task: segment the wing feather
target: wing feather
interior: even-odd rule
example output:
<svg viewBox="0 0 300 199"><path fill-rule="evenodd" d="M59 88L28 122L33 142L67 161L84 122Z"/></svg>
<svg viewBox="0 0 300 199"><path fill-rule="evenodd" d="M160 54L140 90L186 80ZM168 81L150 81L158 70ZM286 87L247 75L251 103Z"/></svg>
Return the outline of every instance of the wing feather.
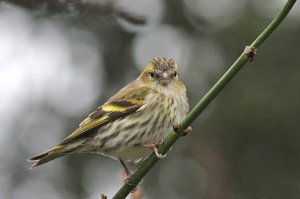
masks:
<svg viewBox="0 0 300 199"><path fill-rule="evenodd" d="M128 86L121 90L115 95L112 97L105 103L92 113L85 119L83 121L75 131L63 140L60 144L65 144L78 139L90 136L92 134L96 133L98 129L107 124L116 120L120 118L125 117L133 113L141 110L145 108L146 106L145 102L145 98L150 89L146 87L135 87L130 84Z"/></svg>

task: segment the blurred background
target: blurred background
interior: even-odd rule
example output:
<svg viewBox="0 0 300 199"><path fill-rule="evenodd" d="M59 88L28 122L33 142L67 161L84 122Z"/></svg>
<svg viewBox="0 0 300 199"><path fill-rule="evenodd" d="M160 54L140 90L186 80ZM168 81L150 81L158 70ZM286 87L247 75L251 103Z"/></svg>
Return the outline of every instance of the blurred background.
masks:
<svg viewBox="0 0 300 199"><path fill-rule="evenodd" d="M209 89L228 68L241 53L269 23L279 10L284 6L285 0L225 0L220 1L198 0L177 1L143 0L121 0L111 1L89 0L82 1L72 0L67 1L53 0L1 0L0 5L0 113L1 124L0 135L0 198L5 199L83 199L97 199L102 192L110 198L122 184L120 177L121 165L117 162L99 155L73 155L55 160L33 170L28 169L30 165L26 159L53 146L74 130L85 117L113 94L136 77L153 56L169 56L176 60L180 68L180 74L187 87L189 100L192 107ZM159 162L146 176L142 185L145 199L159 198L240 199L300 199L300 55L300 6L298 1L283 23L259 49L253 63L247 64L197 120L193 124L193 133L179 140L165 159Z"/></svg>

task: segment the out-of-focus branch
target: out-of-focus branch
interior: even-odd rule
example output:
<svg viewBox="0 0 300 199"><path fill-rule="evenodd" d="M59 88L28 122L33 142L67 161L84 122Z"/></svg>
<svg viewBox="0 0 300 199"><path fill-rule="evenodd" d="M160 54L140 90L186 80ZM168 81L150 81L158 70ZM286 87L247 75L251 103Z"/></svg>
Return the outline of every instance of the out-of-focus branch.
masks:
<svg viewBox="0 0 300 199"><path fill-rule="evenodd" d="M250 46L246 47L245 51L241 54L228 70L218 81L207 93L196 105L191 111L184 119L179 125L178 128L168 134L163 143L158 149L160 154L164 155L171 147L180 137L179 132L181 132L189 126L203 111L224 88L238 72L247 62L252 60L256 54L256 50L270 35L278 26L283 20L289 12L297 0L288 0L285 6L280 12L273 20L270 24L257 38ZM153 152L144 162L143 162L137 170L126 182L114 196L113 199L124 199L136 186L147 173L159 160Z"/></svg>
<svg viewBox="0 0 300 199"><path fill-rule="evenodd" d="M87 1L73 0L3 0L3 2L7 2L22 7L32 10L41 11L47 14L68 14L75 15L83 17L90 16L94 16L98 17L111 15L117 17L121 18L133 24L142 25L146 23L145 17L139 16L124 9L119 7L116 7L111 1L107 2L100 2L85 0Z"/></svg>

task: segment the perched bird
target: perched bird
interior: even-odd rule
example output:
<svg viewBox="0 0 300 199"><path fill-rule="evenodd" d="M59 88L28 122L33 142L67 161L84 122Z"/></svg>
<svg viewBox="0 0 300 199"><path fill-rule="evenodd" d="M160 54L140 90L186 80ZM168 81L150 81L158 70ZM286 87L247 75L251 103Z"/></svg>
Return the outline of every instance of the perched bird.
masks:
<svg viewBox="0 0 300 199"><path fill-rule="evenodd" d="M186 89L178 74L177 65L173 59L164 57L157 57L152 59L138 78L127 85L108 100L94 112L89 115L79 126L75 131L68 136L59 144L43 153L28 159L28 161L33 163L31 168L35 167L62 156L75 153L95 153L104 155L120 161L125 170L126 174L131 175L124 162L133 162L145 159L153 150L159 159L162 155L158 153L156 147L166 136L173 128L173 126L178 124L188 112L189 107L186 95Z"/></svg>

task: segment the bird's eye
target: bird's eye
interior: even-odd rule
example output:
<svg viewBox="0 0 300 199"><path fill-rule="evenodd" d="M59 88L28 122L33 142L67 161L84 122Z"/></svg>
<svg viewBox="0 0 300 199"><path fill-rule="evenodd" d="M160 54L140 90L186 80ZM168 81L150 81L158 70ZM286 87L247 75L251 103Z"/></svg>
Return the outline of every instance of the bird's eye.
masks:
<svg viewBox="0 0 300 199"><path fill-rule="evenodd" d="M150 72L150 75L153 79L155 77L155 73L154 72Z"/></svg>
<svg viewBox="0 0 300 199"><path fill-rule="evenodd" d="M174 72L173 75L175 78L177 76L177 72Z"/></svg>

